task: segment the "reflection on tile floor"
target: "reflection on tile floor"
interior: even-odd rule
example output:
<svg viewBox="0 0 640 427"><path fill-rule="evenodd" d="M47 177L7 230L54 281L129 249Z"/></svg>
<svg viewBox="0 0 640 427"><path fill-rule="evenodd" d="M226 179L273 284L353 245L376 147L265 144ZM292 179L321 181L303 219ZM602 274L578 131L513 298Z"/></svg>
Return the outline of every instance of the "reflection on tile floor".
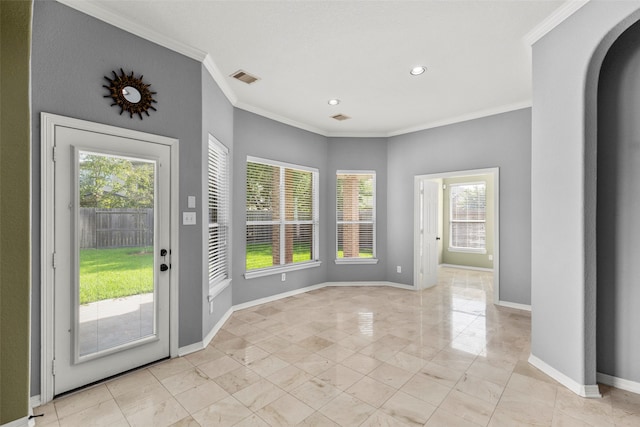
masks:
<svg viewBox="0 0 640 427"><path fill-rule="evenodd" d="M640 395L600 385L603 399L586 399L578 397L527 363L530 350L530 313L493 306L490 274L442 267L437 286L422 293L387 287L330 287L235 312L205 350L152 366L35 408L38 426L281 426L540 426L640 426Z"/></svg>

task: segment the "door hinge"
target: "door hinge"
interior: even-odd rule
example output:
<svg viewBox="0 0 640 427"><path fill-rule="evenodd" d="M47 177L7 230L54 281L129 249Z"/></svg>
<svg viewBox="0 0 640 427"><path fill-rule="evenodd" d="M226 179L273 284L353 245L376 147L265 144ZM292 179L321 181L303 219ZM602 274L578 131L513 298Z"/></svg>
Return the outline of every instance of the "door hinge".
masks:
<svg viewBox="0 0 640 427"><path fill-rule="evenodd" d="M56 374L55 363L55 359L53 359L52 362L52 375L55 376Z"/></svg>
<svg viewBox="0 0 640 427"><path fill-rule="evenodd" d="M52 148L52 158L53 162L56 162L57 158L57 148L58 147L54 146Z"/></svg>
<svg viewBox="0 0 640 427"><path fill-rule="evenodd" d="M52 255L52 266L55 270L57 266L56 261L56 255L55 251Z"/></svg>

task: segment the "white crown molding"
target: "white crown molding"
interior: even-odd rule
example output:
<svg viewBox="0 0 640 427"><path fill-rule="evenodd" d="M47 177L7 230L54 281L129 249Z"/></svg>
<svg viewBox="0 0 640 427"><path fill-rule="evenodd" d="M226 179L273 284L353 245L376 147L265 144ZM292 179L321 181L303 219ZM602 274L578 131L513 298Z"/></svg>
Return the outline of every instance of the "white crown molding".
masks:
<svg viewBox="0 0 640 427"><path fill-rule="evenodd" d="M310 125L290 119L259 107L258 107L239 101L234 106L237 108L262 116L281 123L327 137L328 135L325 131Z"/></svg>
<svg viewBox="0 0 640 427"><path fill-rule="evenodd" d="M570 0L561 6L523 37L526 44L531 46L560 24L578 10L588 3L590 0Z"/></svg>
<svg viewBox="0 0 640 427"><path fill-rule="evenodd" d="M207 53L203 61L202 60L203 65L217 84L223 93L231 103L235 107L238 102L237 96L228 83L227 77L223 74L214 61L210 54Z"/></svg>
<svg viewBox="0 0 640 427"><path fill-rule="evenodd" d="M207 53L184 43L180 42L148 28L134 21L127 19L115 14L92 2L73 0L56 0L60 3L70 7L109 24L135 35L203 63Z"/></svg>
<svg viewBox="0 0 640 427"><path fill-rule="evenodd" d="M522 102L500 106L467 114L429 123L399 130L391 132L386 135L388 137L397 136L420 131L468 121L517 110L532 107L531 99Z"/></svg>

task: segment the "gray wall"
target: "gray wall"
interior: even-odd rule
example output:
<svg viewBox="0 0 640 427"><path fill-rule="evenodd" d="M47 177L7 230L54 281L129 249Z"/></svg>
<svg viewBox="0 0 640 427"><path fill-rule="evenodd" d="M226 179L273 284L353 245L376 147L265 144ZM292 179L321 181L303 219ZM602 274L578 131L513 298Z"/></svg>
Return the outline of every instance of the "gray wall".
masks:
<svg viewBox="0 0 640 427"><path fill-rule="evenodd" d="M328 266L328 281L380 281L385 279L386 272L387 222L387 138L329 138L328 147L328 198L325 211L328 225L323 237L327 243L326 259ZM374 265L335 265L336 253L336 170L372 170L376 172L376 255L379 261Z"/></svg>
<svg viewBox="0 0 640 427"><path fill-rule="evenodd" d="M640 132L640 23L636 23L620 37L610 49L602 66L598 91L597 216L597 372L640 383L640 310L640 287L637 282L640 277L640 242L637 238L640 234L640 197L640 153L639 148Z"/></svg>
<svg viewBox="0 0 640 427"><path fill-rule="evenodd" d="M32 396L39 394L40 370L40 125L40 112L48 112L180 139L180 211L187 209L187 195L196 195L198 202L203 200L203 181L202 68L200 63L144 40L55 2L36 1L34 5L34 18L32 41L32 93L33 149L32 168L33 172L32 249L33 264L31 392ZM202 241L203 229L200 220L198 226L180 226L180 242L173 247L180 255L180 273L179 346L185 346L202 340L203 333L202 303L203 293L203 258L201 245L192 243ZM102 96L106 93L104 76L121 67L143 75L146 82L152 83L151 89L157 91L157 110L143 120L122 115ZM221 133L219 137L230 142L232 135L229 107L220 101L220 93L206 89L213 103L225 112L218 118L212 118L207 126Z"/></svg>
<svg viewBox="0 0 640 427"><path fill-rule="evenodd" d="M601 62L608 48L619 34L636 20L632 15L639 7L638 2L595 2L591 1L533 45L532 179L532 355L580 385L593 385L596 381L596 350L595 346L596 308L596 252L595 248L596 190L596 91Z"/></svg>
<svg viewBox="0 0 640 427"><path fill-rule="evenodd" d="M235 109L234 118L234 149L233 180L235 184L232 204L234 231L232 243L233 305L325 282L327 278L327 241L325 237L329 226L326 210L320 210L320 252L321 266L302 270L288 272L286 281L282 282L279 274L255 278L248 280L244 278L246 241L246 190L244 184L246 180L246 161L248 155L273 160L312 167L319 169L319 207L329 204L327 187L330 173L327 166L328 154L327 138L265 118L243 110Z"/></svg>
<svg viewBox="0 0 640 427"><path fill-rule="evenodd" d="M233 121L234 109L206 69L202 66L201 70L202 78L202 148L201 152L202 182L202 197L198 205L199 209L199 217L202 218L203 231L199 237L202 245L202 295L203 335L206 336L227 311L232 307L232 287L229 286L213 300L213 311L209 310L208 294L209 288L207 281L208 275L208 236L205 223L208 216L207 196L208 192L208 141L210 133L229 150L230 160L229 164L230 168L229 177L232 177L233 163ZM230 182L230 196L234 192L233 182ZM230 218L233 218L234 211L230 211ZM230 232L233 236L233 223Z"/></svg>
<svg viewBox="0 0 640 427"><path fill-rule="evenodd" d="M413 284L413 177L417 175L495 167L500 167L500 277L500 300L523 304L530 304L531 281L530 246L531 239L530 220L530 161L531 139L531 109L524 109L511 112L391 138L388 145L388 214L387 280L408 284ZM402 274L396 274L396 265L402 265Z"/></svg>

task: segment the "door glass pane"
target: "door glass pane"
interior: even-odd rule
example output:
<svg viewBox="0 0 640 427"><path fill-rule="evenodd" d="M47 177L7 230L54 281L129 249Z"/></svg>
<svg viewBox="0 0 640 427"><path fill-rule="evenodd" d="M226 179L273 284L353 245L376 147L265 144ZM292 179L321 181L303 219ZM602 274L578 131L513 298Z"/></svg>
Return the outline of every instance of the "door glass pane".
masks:
<svg viewBox="0 0 640 427"><path fill-rule="evenodd" d="M78 197L77 240L79 257L77 264L77 326L76 331L77 353L82 358L155 335L154 226L155 162L80 151L78 158Z"/></svg>

